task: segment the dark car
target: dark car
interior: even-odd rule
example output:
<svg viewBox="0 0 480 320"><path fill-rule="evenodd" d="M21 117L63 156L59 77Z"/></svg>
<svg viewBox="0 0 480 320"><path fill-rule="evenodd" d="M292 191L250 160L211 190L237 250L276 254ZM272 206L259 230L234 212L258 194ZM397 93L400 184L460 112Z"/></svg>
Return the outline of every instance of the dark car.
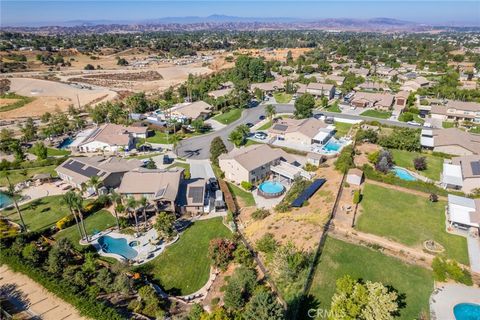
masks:
<svg viewBox="0 0 480 320"><path fill-rule="evenodd" d="M265 115L261 115L260 117L259 115L259 120L265 120L266 119Z"/></svg>
<svg viewBox="0 0 480 320"><path fill-rule="evenodd" d="M313 117L317 119L319 119L323 116L325 115L322 113L316 113L318 114L314 114Z"/></svg>
<svg viewBox="0 0 480 320"><path fill-rule="evenodd" d="M170 164L172 160L168 155L164 155L163 158L163 164Z"/></svg>
<svg viewBox="0 0 480 320"><path fill-rule="evenodd" d="M219 185L217 179L215 178L209 178L209 183L210 189L213 193L214 192L219 189Z"/></svg>
<svg viewBox="0 0 480 320"><path fill-rule="evenodd" d="M254 126L254 124L249 122L250 123L246 123L246 126L250 128Z"/></svg>

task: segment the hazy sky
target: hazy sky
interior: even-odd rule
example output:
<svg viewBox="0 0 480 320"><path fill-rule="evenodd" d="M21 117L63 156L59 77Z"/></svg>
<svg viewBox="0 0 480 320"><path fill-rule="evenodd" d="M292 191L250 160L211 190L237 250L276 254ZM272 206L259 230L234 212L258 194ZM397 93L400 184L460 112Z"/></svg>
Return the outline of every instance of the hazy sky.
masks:
<svg viewBox="0 0 480 320"><path fill-rule="evenodd" d="M199 0L195 1L138 1L124 0L94 1L62 0L52 1L36 0L32 1L14 0L0 0L1 11L0 16L2 26L60 22L75 20L107 20L138 21L165 17L206 16L214 14L248 17L289 17L313 19L318 18L362 18L385 17L432 24L448 24L453 23L480 26L480 0L460 1L428 1L418 1L410 0L404 1L388 0L366 1L355 0L345 1L341 0L319 1L240 1L228 0L206 1Z"/></svg>

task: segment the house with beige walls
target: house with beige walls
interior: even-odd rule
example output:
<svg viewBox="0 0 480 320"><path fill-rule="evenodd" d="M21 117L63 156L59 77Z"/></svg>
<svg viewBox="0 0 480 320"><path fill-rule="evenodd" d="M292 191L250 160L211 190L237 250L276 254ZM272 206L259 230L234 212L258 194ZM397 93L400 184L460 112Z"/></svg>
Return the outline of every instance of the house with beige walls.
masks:
<svg viewBox="0 0 480 320"><path fill-rule="evenodd" d="M469 155L467 156L455 157L443 164L443 169L441 179L442 185L446 188L451 188L461 190L467 194L472 193L474 189L480 188L480 155Z"/></svg>
<svg viewBox="0 0 480 320"><path fill-rule="evenodd" d="M480 134L474 134L455 128L449 128L447 129L423 129L421 132L420 142L422 147L431 150L452 155L464 156L469 155L476 155L480 154Z"/></svg>
<svg viewBox="0 0 480 320"><path fill-rule="evenodd" d="M324 144L335 134L335 126L326 124L324 121L314 118L298 119L287 118L276 121L268 131L269 137L273 140L281 140L293 145L298 144L305 146L309 146L313 144Z"/></svg>

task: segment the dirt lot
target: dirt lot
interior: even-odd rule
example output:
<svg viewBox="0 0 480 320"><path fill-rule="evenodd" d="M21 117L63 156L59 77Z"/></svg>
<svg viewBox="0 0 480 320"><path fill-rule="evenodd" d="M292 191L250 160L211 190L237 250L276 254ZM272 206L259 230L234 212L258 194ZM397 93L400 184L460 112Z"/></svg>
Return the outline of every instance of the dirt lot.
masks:
<svg viewBox="0 0 480 320"><path fill-rule="evenodd" d="M369 163L368 159L368 155L372 153L381 149L378 145L369 143L363 143L356 146L356 151L360 153L355 156L355 164L357 167L361 167L365 164Z"/></svg>
<svg viewBox="0 0 480 320"><path fill-rule="evenodd" d="M14 103L20 100L18 99L1 98L0 99L0 107L6 106Z"/></svg>
<svg viewBox="0 0 480 320"><path fill-rule="evenodd" d="M46 112L54 112L58 110L62 111L66 111L69 105L73 104L72 100L67 98L59 97L38 97L33 101L20 108L4 112L0 112L0 118L1 120L17 118L35 117L39 117Z"/></svg>
<svg viewBox="0 0 480 320"><path fill-rule="evenodd" d="M244 54L249 54L253 56L261 56L268 60L285 61L288 51L292 52L293 59L297 59L301 55L305 54L307 52L313 50L310 48L292 48L288 49L275 49L271 50L261 49L263 50L257 49L242 49L237 52Z"/></svg>
<svg viewBox="0 0 480 320"><path fill-rule="evenodd" d="M318 243L322 231L322 227L325 223L333 207L336 195L340 185L342 176L334 170L333 165L334 158L327 162L328 167L317 169L317 178L324 178L328 181L312 197L308 202L308 205L285 213L273 213L265 219L258 221L251 220L251 213L256 209L243 210L240 215L239 219L245 227L244 231L250 242L254 243L266 233L272 233L277 241L283 244L290 241L294 243L298 249L309 250L315 248Z"/></svg>

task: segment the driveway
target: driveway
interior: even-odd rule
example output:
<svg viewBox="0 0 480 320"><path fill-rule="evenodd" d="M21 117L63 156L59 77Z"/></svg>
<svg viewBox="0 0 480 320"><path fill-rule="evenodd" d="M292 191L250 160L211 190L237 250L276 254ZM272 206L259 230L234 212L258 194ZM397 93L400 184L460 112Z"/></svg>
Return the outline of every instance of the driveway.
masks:
<svg viewBox="0 0 480 320"><path fill-rule="evenodd" d="M260 122L259 117L265 114L265 104L262 104L256 107L244 110L240 118L229 125L214 132L184 140L179 143L176 150L178 156L188 159L209 159L210 155L210 151L209 151L212 140L216 137L221 137L229 151L233 149L233 144L228 141L229 134L238 126L249 122L255 124ZM276 104L276 113L293 113L295 107L291 104Z"/></svg>
<svg viewBox="0 0 480 320"><path fill-rule="evenodd" d="M209 160L207 159L201 160L191 159L187 159L187 163L191 164L190 165L190 169L191 177L192 179L197 178L202 178L207 179L215 177L214 173Z"/></svg>

